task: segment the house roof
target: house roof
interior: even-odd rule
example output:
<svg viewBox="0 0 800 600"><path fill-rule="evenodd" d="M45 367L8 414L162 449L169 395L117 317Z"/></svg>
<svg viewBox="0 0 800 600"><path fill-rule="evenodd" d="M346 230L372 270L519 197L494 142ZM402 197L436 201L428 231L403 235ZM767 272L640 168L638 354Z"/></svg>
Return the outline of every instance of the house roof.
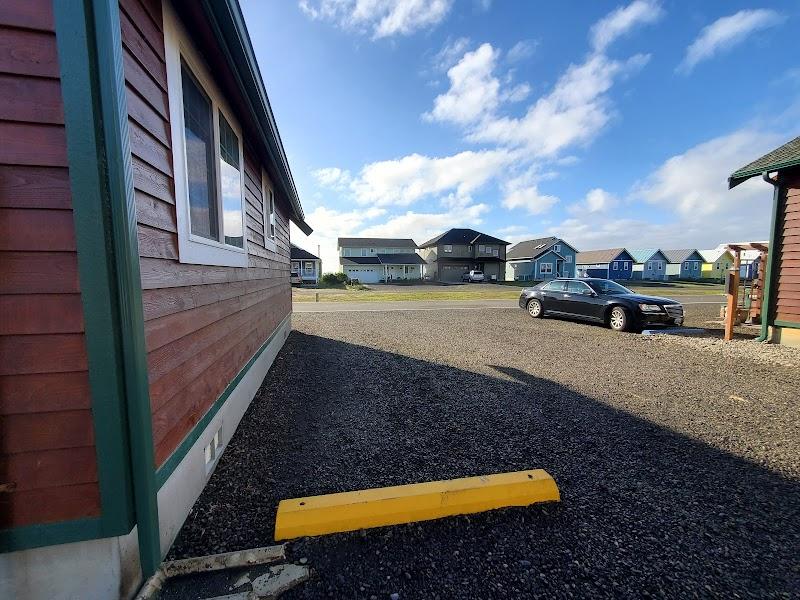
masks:
<svg viewBox="0 0 800 600"><path fill-rule="evenodd" d="M500 239L468 228L453 228L427 241L419 246L421 248L427 248L440 244L469 245L479 243L488 244L509 245L509 242Z"/></svg>
<svg viewBox="0 0 800 600"><path fill-rule="evenodd" d="M381 264L377 256L372 256L368 257L340 257L340 261L339 261L341 265L369 265L371 264L376 265Z"/></svg>
<svg viewBox="0 0 800 600"><path fill-rule="evenodd" d="M742 167L729 176L728 180L730 189L750 178L763 173L777 171L786 168L800 165L800 136Z"/></svg>
<svg viewBox="0 0 800 600"><path fill-rule="evenodd" d="M376 247L408 248L413 250L417 249L417 245L412 238L391 238L349 237L341 237L337 239L337 247L367 247L371 246Z"/></svg>
<svg viewBox="0 0 800 600"><path fill-rule="evenodd" d="M576 264L596 264L609 263L615 259L620 254L626 251L625 248L613 248L609 249L605 249L582 252L577 253L576 258Z"/></svg>
<svg viewBox="0 0 800 600"><path fill-rule="evenodd" d="M507 250L507 260L522 259L534 259L545 253L555 244L559 242L559 239L553 236L534 239L520 242L513 246Z"/></svg>
<svg viewBox="0 0 800 600"><path fill-rule="evenodd" d="M381 264L392 265L423 265L428 263L419 255L415 253L405 253L403 254L377 254L378 258Z"/></svg>
<svg viewBox="0 0 800 600"><path fill-rule="evenodd" d="M318 260L320 258L303 249L291 243L290 252L290 258L293 260Z"/></svg>
<svg viewBox="0 0 800 600"><path fill-rule="evenodd" d="M628 250L628 252L633 258L635 263L639 264L643 263L647 261L654 255L661 251L657 248L650 248L646 249L636 249Z"/></svg>
<svg viewBox="0 0 800 600"><path fill-rule="evenodd" d="M674 250L661 250L667 259L668 263L674 264L676 263L680 263L688 259L693 253L698 252L696 249L678 249Z"/></svg>
<svg viewBox="0 0 800 600"><path fill-rule="evenodd" d="M255 125L253 134L263 147L268 158L269 173L275 180L276 187L288 201L291 210L290 217L305 234L310 234L313 230L305 221L305 217L270 103L241 9L237 0L220 0L213 2L176 2L175 6L182 15L197 15L204 20L219 46L225 62L234 75L233 80L246 101Z"/></svg>
<svg viewBox="0 0 800 600"><path fill-rule="evenodd" d="M731 254L728 250L717 248L713 249L703 250L698 250L704 261L708 263L713 263L715 262L726 253Z"/></svg>

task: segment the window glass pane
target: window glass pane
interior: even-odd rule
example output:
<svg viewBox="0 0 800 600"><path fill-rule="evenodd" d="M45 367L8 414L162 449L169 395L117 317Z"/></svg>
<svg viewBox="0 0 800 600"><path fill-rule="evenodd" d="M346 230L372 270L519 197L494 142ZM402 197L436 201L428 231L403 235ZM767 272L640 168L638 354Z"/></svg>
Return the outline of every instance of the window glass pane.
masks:
<svg viewBox="0 0 800 600"><path fill-rule="evenodd" d="M275 236L275 211L274 194L271 188L269 191L269 236L273 239Z"/></svg>
<svg viewBox="0 0 800 600"><path fill-rule="evenodd" d="M184 129L186 148L186 159L191 233L215 240L219 240L217 209L215 198L213 131L213 124L211 102L199 86L189 71L182 64L182 85L184 112Z"/></svg>
<svg viewBox="0 0 800 600"><path fill-rule="evenodd" d="M243 248L242 198L239 147L239 142L238 138L222 114L219 112L220 162L220 169L224 238L225 244Z"/></svg>

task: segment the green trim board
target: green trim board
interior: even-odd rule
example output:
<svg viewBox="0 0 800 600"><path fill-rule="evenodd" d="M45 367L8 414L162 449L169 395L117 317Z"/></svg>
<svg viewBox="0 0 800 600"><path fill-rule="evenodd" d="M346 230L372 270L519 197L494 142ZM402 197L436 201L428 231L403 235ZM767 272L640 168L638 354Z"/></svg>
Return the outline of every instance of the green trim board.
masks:
<svg viewBox="0 0 800 600"><path fill-rule="evenodd" d="M96 87L100 98L98 133L102 138L107 179L104 198L107 203L110 220L109 236L114 265L119 337L118 351L121 357L124 378L129 438L129 455L139 546L140 563L144 579L155 573L161 562L159 523L154 470L155 465L152 436L152 422L146 354L135 200L128 126L128 114L123 65L120 16L118 0L85 0L92 8L94 20L95 65L97 69Z"/></svg>
<svg viewBox="0 0 800 600"><path fill-rule="evenodd" d="M800 329L800 323L781 320L776 320L771 324L774 326L784 328Z"/></svg>
<svg viewBox="0 0 800 600"><path fill-rule="evenodd" d="M785 191L781 183L781 176L779 172L776 180L770 184L773 185L773 198L771 216L770 234L764 283L764 295L761 310L761 325L760 334L757 340L762 342L768 338L768 328L772 311L772 300L776 291L776 284L774 275L780 253L781 237L778 230L782 228L783 199ZM766 172L764 177L769 178Z"/></svg>
<svg viewBox="0 0 800 600"><path fill-rule="evenodd" d="M0 553L2 553L53 545L77 542L106 537L104 520L99 517L52 523L40 524L0 530Z"/></svg>
<svg viewBox="0 0 800 600"><path fill-rule="evenodd" d="M289 320L291 316L291 311L280 323L245 365L228 385L219 397L202 417L158 470L156 474L156 478L159 489L163 486L212 420L222 407L243 378Z"/></svg>

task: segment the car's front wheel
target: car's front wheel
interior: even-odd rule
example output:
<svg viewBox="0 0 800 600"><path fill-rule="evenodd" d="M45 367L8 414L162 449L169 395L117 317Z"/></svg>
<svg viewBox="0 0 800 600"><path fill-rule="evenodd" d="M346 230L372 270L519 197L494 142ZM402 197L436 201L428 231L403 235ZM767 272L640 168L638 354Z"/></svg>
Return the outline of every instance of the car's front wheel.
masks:
<svg viewBox="0 0 800 600"><path fill-rule="evenodd" d="M627 311L622 306L616 306L612 308L608 318L608 324L612 330L622 332L630 330L630 319Z"/></svg>
<svg viewBox="0 0 800 600"><path fill-rule="evenodd" d="M527 310L530 316L534 318L538 318L542 316L542 305L540 301L536 299L531 299L527 305Z"/></svg>

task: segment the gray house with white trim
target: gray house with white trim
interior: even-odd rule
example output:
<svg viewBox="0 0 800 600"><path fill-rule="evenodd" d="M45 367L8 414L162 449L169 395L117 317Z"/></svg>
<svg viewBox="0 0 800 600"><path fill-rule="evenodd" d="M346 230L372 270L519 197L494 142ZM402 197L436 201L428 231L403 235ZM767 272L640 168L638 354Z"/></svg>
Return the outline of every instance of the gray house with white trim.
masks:
<svg viewBox="0 0 800 600"><path fill-rule="evenodd" d="M520 242L508 249L506 260L506 280L513 281L545 280L560 277L575 277L575 258L577 251L574 247L560 238L550 236Z"/></svg>

